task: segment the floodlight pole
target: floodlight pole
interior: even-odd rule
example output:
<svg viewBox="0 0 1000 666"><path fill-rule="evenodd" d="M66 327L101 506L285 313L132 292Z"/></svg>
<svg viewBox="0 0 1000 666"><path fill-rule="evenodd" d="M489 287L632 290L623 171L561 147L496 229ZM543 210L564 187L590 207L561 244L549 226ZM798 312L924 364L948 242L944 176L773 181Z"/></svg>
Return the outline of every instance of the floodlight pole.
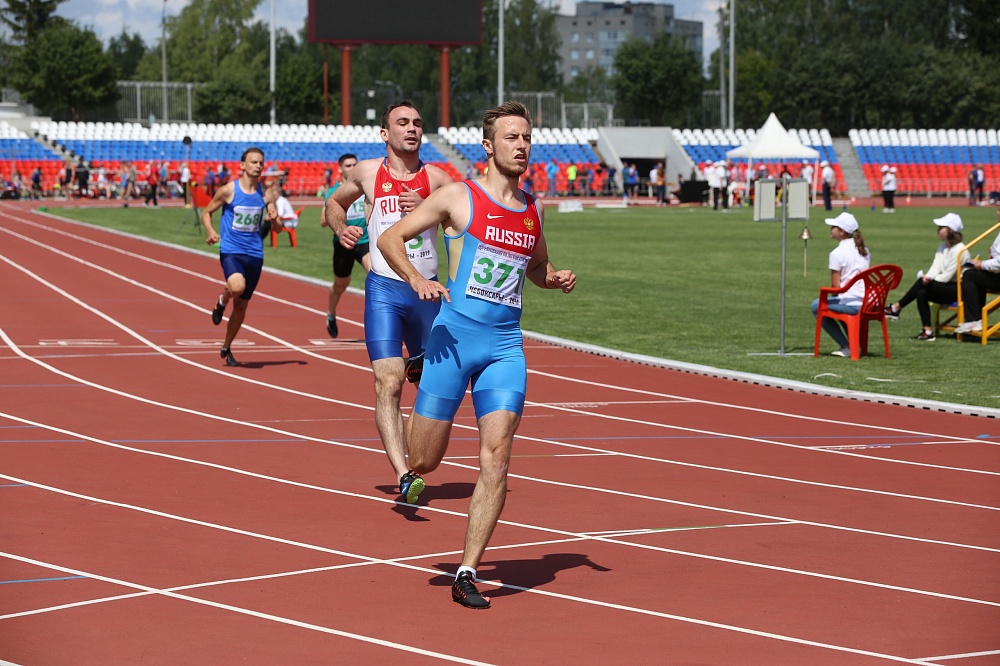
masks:
<svg viewBox="0 0 1000 666"><path fill-rule="evenodd" d="M440 52L439 68L440 90L440 125L446 127L450 127L451 123L450 114L450 80L451 76L450 61L450 46L442 46L438 48Z"/></svg>
<svg viewBox="0 0 1000 666"><path fill-rule="evenodd" d="M323 43L323 102L323 124L329 124L329 90L328 85L329 81L328 56L327 44Z"/></svg>
<svg viewBox="0 0 1000 666"><path fill-rule="evenodd" d="M721 4L720 6L720 22L719 27L720 31L719 36L720 40L719 45L719 76L720 112L719 127L724 129L727 125L726 110L725 72L724 65L724 53L725 49L723 48L721 14Z"/></svg>
<svg viewBox="0 0 1000 666"><path fill-rule="evenodd" d="M341 125L351 125L351 45L340 45L341 55Z"/></svg>
<svg viewBox="0 0 1000 666"><path fill-rule="evenodd" d="M728 128L732 130L735 129L735 116L734 111L735 89L735 24L736 20L735 5L736 0L730 0L729 44L729 94L728 101L729 109Z"/></svg>
<svg viewBox="0 0 1000 666"><path fill-rule="evenodd" d="M165 16L167 0L164 0L161 18L161 50L162 72L162 120L166 121L168 117L167 62L166 57L166 41Z"/></svg>
<svg viewBox="0 0 1000 666"><path fill-rule="evenodd" d="M276 15L275 0L271 0L270 46L270 77L269 81L270 101L270 123L272 126L276 124L275 91L276 47L276 38L275 33Z"/></svg>
<svg viewBox="0 0 1000 666"><path fill-rule="evenodd" d="M504 101L504 50L505 34L504 25L505 21L504 17L505 13L505 0L498 1L499 11L498 42L498 63L497 98L498 96L497 106L502 105Z"/></svg>

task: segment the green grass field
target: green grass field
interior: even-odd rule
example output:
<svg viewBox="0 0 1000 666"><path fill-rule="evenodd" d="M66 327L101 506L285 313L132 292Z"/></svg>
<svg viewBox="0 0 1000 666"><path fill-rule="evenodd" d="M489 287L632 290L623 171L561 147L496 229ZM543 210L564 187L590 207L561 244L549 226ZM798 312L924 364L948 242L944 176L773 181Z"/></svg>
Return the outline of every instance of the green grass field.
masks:
<svg viewBox="0 0 1000 666"><path fill-rule="evenodd" d="M875 355L856 362L829 356L835 345L824 333L819 359L812 356L815 321L808 308L821 286L830 284L826 258L833 245L821 209L813 209L809 226L814 237L806 246L799 236L806 223L788 222L787 233L785 356L776 355L780 344L781 222L753 222L750 209L738 209L726 214L698 208L591 209L565 214L547 208L546 233L551 257L557 266L575 270L579 286L571 295L525 287L524 329L624 351L845 389L1000 408L1000 382L994 378L1000 359L1000 341L986 345L943 337L932 343L910 340L921 328L915 303L904 310L899 322L889 322L892 359L884 358L880 329L873 329L869 348ZM996 223L994 208L969 208L958 198L953 208L899 208L894 216L853 207L875 263L893 263L904 267L903 285L892 296L898 300L913 281L917 270L929 267L938 241L932 219L952 210L962 216L969 241ZM212 253L189 209L64 208L51 211L63 216ZM266 248L265 266L330 280L330 232L318 226L319 208L306 208L298 229L299 249L292 250L285 235L278 249ZM363 274L357 269L354 284L363 286ZM991 239L978 248L987 253Z"/></svg>

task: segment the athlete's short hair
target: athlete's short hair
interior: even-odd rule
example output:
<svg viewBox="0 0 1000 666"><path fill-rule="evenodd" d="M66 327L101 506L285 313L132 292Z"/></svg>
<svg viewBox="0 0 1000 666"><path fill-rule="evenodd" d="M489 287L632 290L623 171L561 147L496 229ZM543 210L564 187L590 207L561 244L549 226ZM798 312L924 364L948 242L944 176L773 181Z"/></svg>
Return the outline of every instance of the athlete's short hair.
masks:
<svg viewBox="0 0 1000 666"><path fill-rule="evenodd" d="M256 153L260 154L262 158L264 158L264 154L263 150L257 147L251 146L244 151L241 156L240 161L244 162L250 153Z"/></svg>
<svg viewBox="0 0 1000 666"><path fill-rule="evenodd" d="M346 160L353 159L357 162L357 158L355 154L351 153L345 153L338 158L338 163L342 168Z"/></svg>
<svg viewBox="0 0 1000 666"><path fill-rule="evenodd" d="M410 100L402 100L402 101L389 105L385 110L381 117L380 126L383 129L388 129L388 125L390 113L395 109L401 107L405 107L410 108L416 111L416 108Z"/></svg>
<svg viewBox="0 0 1000 666"><path fill-rule="evenodd" d="M496 122L499 118L512 116L521 117L528 121L529 127L531 126L531 117L530 113L525 105L519 102L509 102L504 103L497 107L487 110L484 115L483 124L483 138L492 142L495 137L495 126Z"/></svg>

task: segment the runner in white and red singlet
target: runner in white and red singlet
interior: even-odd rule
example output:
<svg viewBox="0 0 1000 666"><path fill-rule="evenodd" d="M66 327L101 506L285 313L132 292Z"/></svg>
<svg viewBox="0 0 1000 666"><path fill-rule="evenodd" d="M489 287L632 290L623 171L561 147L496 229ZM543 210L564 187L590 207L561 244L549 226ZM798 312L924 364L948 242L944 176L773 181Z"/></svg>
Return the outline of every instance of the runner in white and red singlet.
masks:
<svg viewBox="0 0 1000 666"><path fill-rule="evenodd" d="M345 248L351 249L361 236L362 227L346 225L346 210L359 196L364 195L372 269L367 275L365 290L365 339L375 378L376 399L375 418L377 427L404 501L413 504L424 487L424 481L407 466L403 424L399 406L406 374L414 382L419 376L420 362L439 305L431 301L421 301L387 264L376 246L379 236L415 208L434 190L454 180L441 168L423 163L418 157L424 129L420 115L408 100L388 107L381 119L381 137L386 143L386 158L359 161L350 175L328 199L325 208L325 219ZM436 229L412 240L407 247L407 257L418 272L430 281L436 279L438 260L436 249ZM411 360L403 362L402 343L404 342Z"/></svg>

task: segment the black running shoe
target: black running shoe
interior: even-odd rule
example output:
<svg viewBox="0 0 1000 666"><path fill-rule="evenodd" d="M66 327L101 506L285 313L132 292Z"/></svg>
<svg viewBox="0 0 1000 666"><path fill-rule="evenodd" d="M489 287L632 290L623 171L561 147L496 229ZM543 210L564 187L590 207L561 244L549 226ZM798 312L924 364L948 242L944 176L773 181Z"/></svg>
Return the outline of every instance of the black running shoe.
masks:
<svg viewBox="0 0 1000 666"><path fill-rule="evenodd" d="M225 305L220 302L222 301L217 301L217 303L212 311L212 321L214 325L218 325L221 323L224 313L225 309Z"/></svg>
<svg viewBox="0 0 1000 666"><path fill-rule="evenodd" d="M425 487L425 482L420 476L411 471L409 471L400 478L400 492L405 502L411 504L415 504L420 494Z"/></svg>
<svg viewBox="0 0 1000 666"><path fill-rule="evenodd" d="M240 365L233 356L230 349L224 348L220 352L221 358L225 359L227 366L232 367L236 367Z"/></svg>
<svg viewBox="0 0 1000 666"><path fill-rule="evenodd" d="M489 598L482 596L477 590L474 579L471 573L464 571L455 579L452 588L452 596L454 601L468 608L479 609L486 609L490 607L490 602Z"/></svg>
<svg viewBox="0 0 1000 666"><path fill-rule="evenodd" d="M884 310L885 319L892 321L899 321L899 312L894 310L891 306L887 305Z"/></svg>
<svg viewBox="0 0 1000 666"><path fill-rule="evenodd" d="M337 338L339 333L336 318L329 315L327 315L326 320L326 326L328 333L331 338Z"/></svg>
<svg viewBox="0 0 1000 666"><path fill-rule="evenodd" d="M404 376L407 381L414 384L419 383L421 378L424 359L424 355L422 352L420 355L406 359L404 366Z"/></svg>

